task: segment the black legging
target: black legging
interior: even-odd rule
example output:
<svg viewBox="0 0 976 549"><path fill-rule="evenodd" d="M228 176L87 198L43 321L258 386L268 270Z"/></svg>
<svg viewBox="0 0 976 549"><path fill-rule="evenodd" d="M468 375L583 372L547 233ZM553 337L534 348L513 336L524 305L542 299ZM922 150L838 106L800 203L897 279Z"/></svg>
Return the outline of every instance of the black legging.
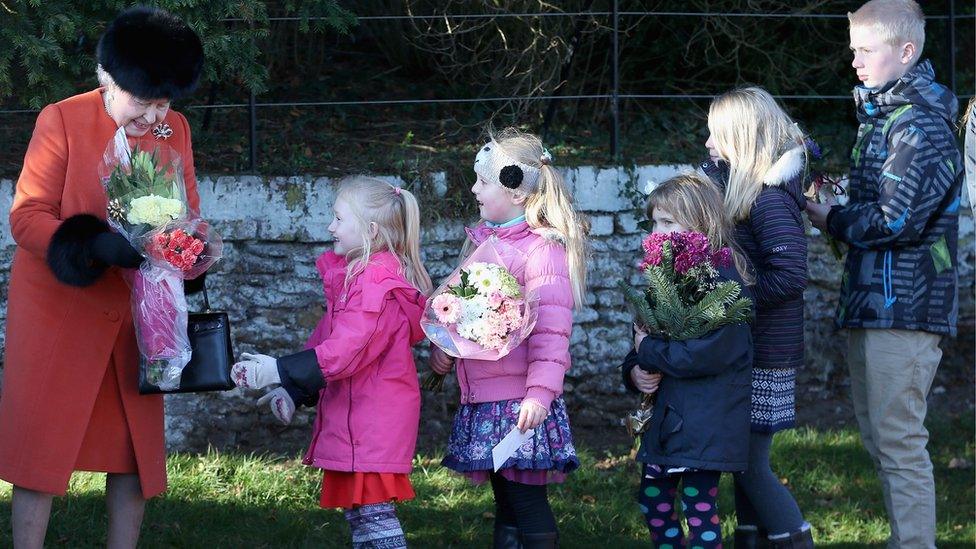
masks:
<svg viewBox="0 0 976 549"><path fill-rule="evenodd" d="M498 523L517 527L522 534L536 534L556 532L557 528L555 519L548 501L547 485L528 485L510 481L496 473L491 473L490 478L496 506L496 519Z"/></svg>
<svg viewBox="0 0 976 549"><path fill-rule="evenodd" d="M783 485L772 471L769 462L770 448L773 436L767 433L752 432L750 436L749 458L748 471L734 474L735 496L735 506L738 524L764 527L772 535L799 532L805 523L799 507L789 490Z"/></svg>

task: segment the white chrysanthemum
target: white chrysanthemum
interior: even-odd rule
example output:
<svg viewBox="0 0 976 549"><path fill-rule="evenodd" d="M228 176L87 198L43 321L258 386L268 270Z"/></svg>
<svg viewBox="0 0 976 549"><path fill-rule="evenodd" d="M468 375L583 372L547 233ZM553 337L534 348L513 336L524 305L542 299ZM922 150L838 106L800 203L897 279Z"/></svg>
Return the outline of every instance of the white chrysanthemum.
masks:
<svg viewBox="0 0 976 549"><path fill-rule="evenodd" d="M480 296L476 296L462 300L460 317L457 323L457 333L466 339L473 341L478 341L485 332L486 328L483 318L488 308L488 304L486 299Z"/></svg>
<svg viewBox="0 0 976 549"><path fill-rule="evenodd" d="M493 269L486 269L481 275L473 278L471 280L472 285L476 288L479 294L484 295L490 295L492 292L501 291L502 287L502 281L497 271Z"/></svg>
<svg viewBox="0 0 976 549"><path fill-rule="evenodd" d="M490 264L482 262L474 262L466 269L469 275L469 279L479 278L485 275L489 270L491 266Z"/></svg>
<svg viewBox="0 0 976 549"><path fill-rule="evenodd" d="M127 219L132 225L146 224L157 227L177 219L183 215L183 205L181 201L151 194L133 199L130 203Z"/></svg>

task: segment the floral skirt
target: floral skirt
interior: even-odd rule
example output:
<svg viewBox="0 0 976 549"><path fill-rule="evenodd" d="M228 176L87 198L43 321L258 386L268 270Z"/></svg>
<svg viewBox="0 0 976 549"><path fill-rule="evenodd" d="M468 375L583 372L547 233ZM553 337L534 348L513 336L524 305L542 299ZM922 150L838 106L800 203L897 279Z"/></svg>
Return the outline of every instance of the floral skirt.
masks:
<svg viewBox="0 0 976 549"><path fill-rule="evenodd" d="M751 431L761 433L775 433L795 426L795 386L796 372L795 368L777 369L753 368L752 373L751 418Z"/></svg>
<svg viewBox="0 0 976 549"><path fill-rule="evenodd" d="M457 412L443 465L466 476L477 485L486 482L493 470L492 449L517 425L521 398L502 401L461 405ZM562 482L568 473L580 466L573 443L566 406L561 397L553 401L548 416L529 439L508 459L498 473L510 481L536 485Z"/></svg>

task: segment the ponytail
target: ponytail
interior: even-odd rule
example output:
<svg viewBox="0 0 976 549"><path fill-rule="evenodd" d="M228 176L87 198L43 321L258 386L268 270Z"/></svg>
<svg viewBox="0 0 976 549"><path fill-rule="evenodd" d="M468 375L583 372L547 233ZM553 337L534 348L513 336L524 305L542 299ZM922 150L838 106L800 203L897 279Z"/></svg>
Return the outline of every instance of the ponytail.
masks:
<svg viewBox="0 0 976 549"><path fill-rule="evenodd" d="M346 200L359 223L364 229L361 246L348 252L346 257L348 264L345 280L346 288L352 279L364 270L373 252L387 249L398 259L404 276L413 286L426 295L432 291L432 282L420 258L420 222L419 205L414 195L409 191L377 179L363 176L352 176L342 180L336 198ZM368 228L371 223L377 226L376 238L370 238Z"/></svg>
<svg viewBox="0 0 976 549"><path fill-rule="evenodd" d="M567 253L567 259L575 306L578 311L585 305L588 247L587 236L588 230L588 221L575 210L572 203L572 198L564 183L561 175L548 163L543 163L536 191L528 195L526 202L526 220L532 228L551 228L560 234L564 240Z"/></svg>
<svg viewBox="0 0 976 549"><path fill-rule="evenodd" d="M393 243L394 252L404 266L405 275L409 281L425 295L429 295L433 288L431 279L421 260L420 249L420 219L419 204L414 194L405 189L399 189L396 193L402 203L402 215L404 230L399 233Z"/></svg>
<svg viewBox="0 0 976 549"><path fill-rule="evenodd" d="M478 177L504 187L515 198L524 200L526 222L532 229L550 229L558 234L566 249L569 275L575 307L579 310L585 305L588 245L587 241L588 223L574 208L572 198L560 174L552 165L552 157L543 145L539 137L511 128L507 128L496 134L489 129L491 140L479 152L475 160L474 169ZM462 250L463 257L472 247L466 245Z"/></svg>

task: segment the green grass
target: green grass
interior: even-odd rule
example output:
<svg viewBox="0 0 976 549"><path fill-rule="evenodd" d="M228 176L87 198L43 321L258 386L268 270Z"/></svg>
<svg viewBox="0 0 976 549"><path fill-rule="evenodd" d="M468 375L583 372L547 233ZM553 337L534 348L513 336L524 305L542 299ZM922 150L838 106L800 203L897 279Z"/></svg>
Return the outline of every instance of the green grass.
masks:
<svg viewBox="0 0 976 549"><path fill-rule="evenodd" d="M302 466L294 459L215 453L204 455L177 454L169 457L170 489L148 505L141 547L340 547L348 544L348 529L340 512L318 509L319 471ZM888 531L877 478L854 430L828 431L801 429L777 435L772 462L784 482L788 483L813 527L818 545L836 547L881 546ZM609 454L598 456L583 450L582 467L567 483L551 490L551 500L559 522L563 547L647 547L646 534L633 500L638 480L637 469L630 457ZM484 547L490 543L492 518L490 488L473 486L439 466L437 457L418 457L412 478L418 497L398 510L412 547ZM934 425L930 445L937 483L939 547L973 547L975 538L973 469L948 469L952 457L974 461L974 428L970 417ZM73 476L68 497L56 499L48 534L48 546L103 546L105 537L104 475L80 473ZM0 547L10 546L10 484L0 483ZM720 502L725 536L732 535L730 478L724 477Z"/></svg>

